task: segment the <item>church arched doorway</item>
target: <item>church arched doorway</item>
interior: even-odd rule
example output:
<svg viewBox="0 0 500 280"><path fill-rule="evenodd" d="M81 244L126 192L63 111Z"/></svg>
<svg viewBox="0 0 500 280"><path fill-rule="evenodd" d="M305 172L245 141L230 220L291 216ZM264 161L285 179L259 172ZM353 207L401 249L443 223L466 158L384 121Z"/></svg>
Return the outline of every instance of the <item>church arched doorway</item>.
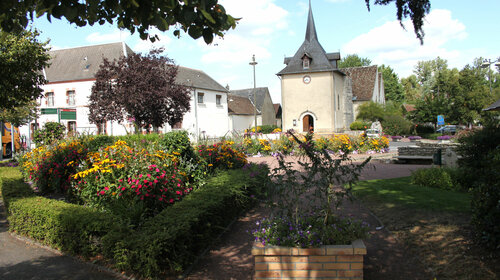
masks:
<svg viewBox="0 0 500 280"><path fill-rule="evenodd" d="M303 132L313 132L314 130L314 120L313 116L309 115L305 115L303 118L302 122L303 124Z"/></svg>

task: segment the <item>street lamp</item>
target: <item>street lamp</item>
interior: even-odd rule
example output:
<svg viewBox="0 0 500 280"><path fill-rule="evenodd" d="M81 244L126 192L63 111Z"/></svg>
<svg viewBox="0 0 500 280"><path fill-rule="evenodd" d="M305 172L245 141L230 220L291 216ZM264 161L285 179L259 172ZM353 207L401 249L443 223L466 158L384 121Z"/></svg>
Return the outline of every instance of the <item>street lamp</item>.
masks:
<svg viewBox="0 0 500 280"><path fill-rule="evenodd" d="M255 128L255 132L257 132L257 120L256 95L256 80L255 67L258 63L255 60L255 53L252 57L252 61L248 64L252 66L253 66L253 70L254 88L253 94L254 110L254 116Z"/></svg>
<svg viewBox="0 0 500 280"><path fill-rule="evenodd" d="M493 62L494 64L494 66L500 67L500 59L497 60L497 61L489 59L484 59L483 63L481 64L481 68L488 68L488 76L489 82L490 94L492 94L491 74L491 70L490 67Z"/></svg>

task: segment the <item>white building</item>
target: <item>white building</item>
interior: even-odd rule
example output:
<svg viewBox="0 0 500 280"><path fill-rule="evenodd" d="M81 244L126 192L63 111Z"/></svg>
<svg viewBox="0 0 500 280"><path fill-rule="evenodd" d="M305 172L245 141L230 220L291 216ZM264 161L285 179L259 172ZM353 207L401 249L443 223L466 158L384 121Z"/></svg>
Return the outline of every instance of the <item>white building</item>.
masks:
<svg viewBox="0 0 500 280"><path fill-rule="evenodd" d="M48 82L43 88L44 96L40 101L40 118L29 125L21 128L21 133L25 135L32 133L35 126L41 127L47 122L59 122L65 125L68 132L78 131L78 133L93 134L122 135L133 132L133 124L129 122L121 123L108 121L98 126L89 122L88 116L89 112L88 105L92 87L95 81L95 75L104 57L111 61L134 53L125 43L106 44L57 50L49 52L51 56L50 66L43 71ZM191 110L184 116L184 120L173 128L186 129L195 139L199 136L222 136L229 131L229 120L227 106L227 90L202 71L183 67L179 67L176 82L191 87ZM168 131L172 129L166 124L162 131Z"/></svg>

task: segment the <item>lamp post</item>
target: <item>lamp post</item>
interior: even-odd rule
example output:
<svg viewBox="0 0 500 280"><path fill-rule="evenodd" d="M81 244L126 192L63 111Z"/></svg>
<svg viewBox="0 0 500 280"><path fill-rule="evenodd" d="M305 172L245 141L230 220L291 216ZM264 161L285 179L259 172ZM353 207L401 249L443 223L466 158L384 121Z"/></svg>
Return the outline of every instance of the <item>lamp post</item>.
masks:
<svg viewBox="0 0 500 280"><path fill-rule="evenodd" d="M254 89L253 93L254 111L254 116L255 128L255 132L257 132L257 120L256 95L256 80L255 67L258 63L255 60L255 53L252 57L252 61L248 64L252 66L253 66L253 71Z"/></svg>
<svg viewBox="0 0 500 280"><path fill-rule="evenodd" d="M493 61L490 59L484 59L483 63L481 64L481 68L488 68L488 77L489 81L490 95L492 94L491 74L491 70L490 66L494 63L494 66L500 67L500 59L496 60L497 61L493 60Z"/></svg>

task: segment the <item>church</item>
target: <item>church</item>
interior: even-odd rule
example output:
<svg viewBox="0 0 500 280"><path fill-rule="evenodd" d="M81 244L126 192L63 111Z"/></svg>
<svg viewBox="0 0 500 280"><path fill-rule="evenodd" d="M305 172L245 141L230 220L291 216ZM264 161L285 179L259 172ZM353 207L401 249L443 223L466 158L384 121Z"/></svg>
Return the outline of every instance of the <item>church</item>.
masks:
<svg viewBox="0 0 500 280"><path fill-rule="evenodd" d="M383 80L376 66L339 69L337 64L341 58L339 52L327 53L319 43L310 2L305 38L304 41L293 57L286 57L284 61L285 67L277 74L281 80L282 114L282 125L284 131L292 129L298 132L334 133L347 131L354 120L360 104L372 101L380 103L385 103Z"/></svg>

